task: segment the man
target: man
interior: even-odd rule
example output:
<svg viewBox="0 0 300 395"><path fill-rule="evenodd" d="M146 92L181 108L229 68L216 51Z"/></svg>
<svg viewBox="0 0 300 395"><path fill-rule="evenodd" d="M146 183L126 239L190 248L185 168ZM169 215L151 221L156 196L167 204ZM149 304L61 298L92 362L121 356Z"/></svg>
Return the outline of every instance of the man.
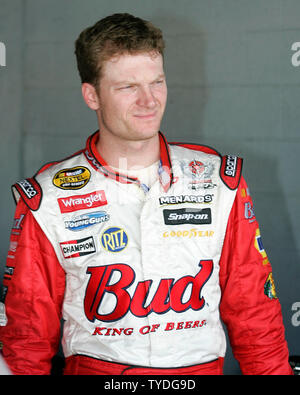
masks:
<svg viewBox="0 0 300 395"><path fill-rule="evenodd" d="M159 130L167 99L167 90L163 64L164 44L160 30L147 22L127 14L115 14L104 19L82 32L75 45L84 101L96 112L100 131L90 136L84 149L63 161L44 166L34 177L15 184L13 189L17 204L4 280L5 302L2 306L0 338L3 344L3 355L14 374L48 374L59 343L61 313L64 320L63 348L66 361L65 374L221 374L226 347L220 315L227 326L233 351L244 374L291 374L279 302L276 295L270 263L264 250L247 185L241 174L242 160L235 156L221 156L213 149L197 145L169 144Z"/></svg>

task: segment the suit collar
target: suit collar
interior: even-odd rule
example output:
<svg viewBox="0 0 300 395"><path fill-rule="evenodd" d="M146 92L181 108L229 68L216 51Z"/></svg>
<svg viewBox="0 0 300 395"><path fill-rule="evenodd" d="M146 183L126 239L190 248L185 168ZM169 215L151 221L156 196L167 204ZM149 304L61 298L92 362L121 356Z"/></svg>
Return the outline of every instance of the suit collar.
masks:
<svg viewBox="0 0 300 395"><path fill-rule="evenodd" d="M87 139L86 148L84 152L85 157L94 169L101 172L105 176L119 182L128 184L129 183L135 183L141 187L143 187L138 179L129 177L114 170L107 164L101 155L97 148L97 144L99 137L99 131L97 131ZM166 193L172 184L173 180L172 162L171 162L169 146L167 141L163 134L159 131L160 155L160 162L159 169L158 173L160 182Z"/></svg>

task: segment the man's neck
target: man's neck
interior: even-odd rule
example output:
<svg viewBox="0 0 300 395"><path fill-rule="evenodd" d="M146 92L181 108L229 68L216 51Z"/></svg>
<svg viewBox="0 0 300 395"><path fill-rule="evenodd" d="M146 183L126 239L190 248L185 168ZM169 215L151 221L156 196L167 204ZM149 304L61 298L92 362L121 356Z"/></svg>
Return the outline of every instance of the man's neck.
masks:
<svg viewBox="0 0 300 395"><path fill-rule="evenodd" d="M127 170L147 167L159 160L160 154L160 150L159 135L157 134L151 138L146 140L134 141L124 140L110 133L100 132L100 136L97 145L97 149L102 157L108 165L120 169Z"/></svg>

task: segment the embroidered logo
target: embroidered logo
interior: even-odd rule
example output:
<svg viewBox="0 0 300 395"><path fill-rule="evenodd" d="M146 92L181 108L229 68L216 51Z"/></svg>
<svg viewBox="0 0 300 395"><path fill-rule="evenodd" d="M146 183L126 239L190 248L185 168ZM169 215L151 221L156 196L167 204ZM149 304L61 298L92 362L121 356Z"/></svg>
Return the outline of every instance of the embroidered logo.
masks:
<svg viewBox="0 0 300 395"><path fill-rule="evenodd" d="M71 196L66 198L58 198L58 202L61 213L68 213L80 210L87 209L91 209L102 206L107 204L105 193L102 189L88 194Z"/></svg>

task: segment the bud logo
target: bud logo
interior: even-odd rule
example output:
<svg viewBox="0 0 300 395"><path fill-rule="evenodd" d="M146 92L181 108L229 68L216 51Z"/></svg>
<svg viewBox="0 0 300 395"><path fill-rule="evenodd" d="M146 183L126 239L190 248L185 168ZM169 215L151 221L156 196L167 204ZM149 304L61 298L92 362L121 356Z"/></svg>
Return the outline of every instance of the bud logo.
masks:
<svg viewBox="0 0 300 395"><path fill-rule="evenodd" d="M84 195L77 195L65 198L59 198L58 201L61 213L67 213L80 210L87 209L91 209L102 206L107 204L105 193L102 189L101 191L97 191Z"/></svg>
<svg viewBox="0 0 300 395"><path fill-rule="evenodd" d="M129 266L125 264L113 264L104 266L88 267L87 272L91 277L87 286L84 302L84 308L87 319L93 323L95 319L105 322L110 322L119 320L126 315L129 311L137 317L145 317L152 313L161 314L167 313L170 310L180 313L190 309L197 311L201 310L205 304L205 298L201 296L202 288L211 276L213 269L213 260L201 260L199 264L200 268L198 273L195 277L188 275L181 278L176 281L172 278L161 279L153 297L151 301L147 304L147 297L150 293L150 289L153 283L152 279L139 282L136 284L135 289L128 291L129 287L133 285L136 275L133 269ZM117 282L111 281L116 271L119 278ZM115 301L111 304L110 297ZM107 301L107 305L103 306L105 300Z"/></svg>
<svg viewBox="0 0 300 395"><path fill-rule="evenodd" d="M115 252L119 252L121 251L127 246L128 242L128 237L126 233L123 229L116 227L111 227L104 232L101 237L101 242L103 247L106 251Z"/></svg>

